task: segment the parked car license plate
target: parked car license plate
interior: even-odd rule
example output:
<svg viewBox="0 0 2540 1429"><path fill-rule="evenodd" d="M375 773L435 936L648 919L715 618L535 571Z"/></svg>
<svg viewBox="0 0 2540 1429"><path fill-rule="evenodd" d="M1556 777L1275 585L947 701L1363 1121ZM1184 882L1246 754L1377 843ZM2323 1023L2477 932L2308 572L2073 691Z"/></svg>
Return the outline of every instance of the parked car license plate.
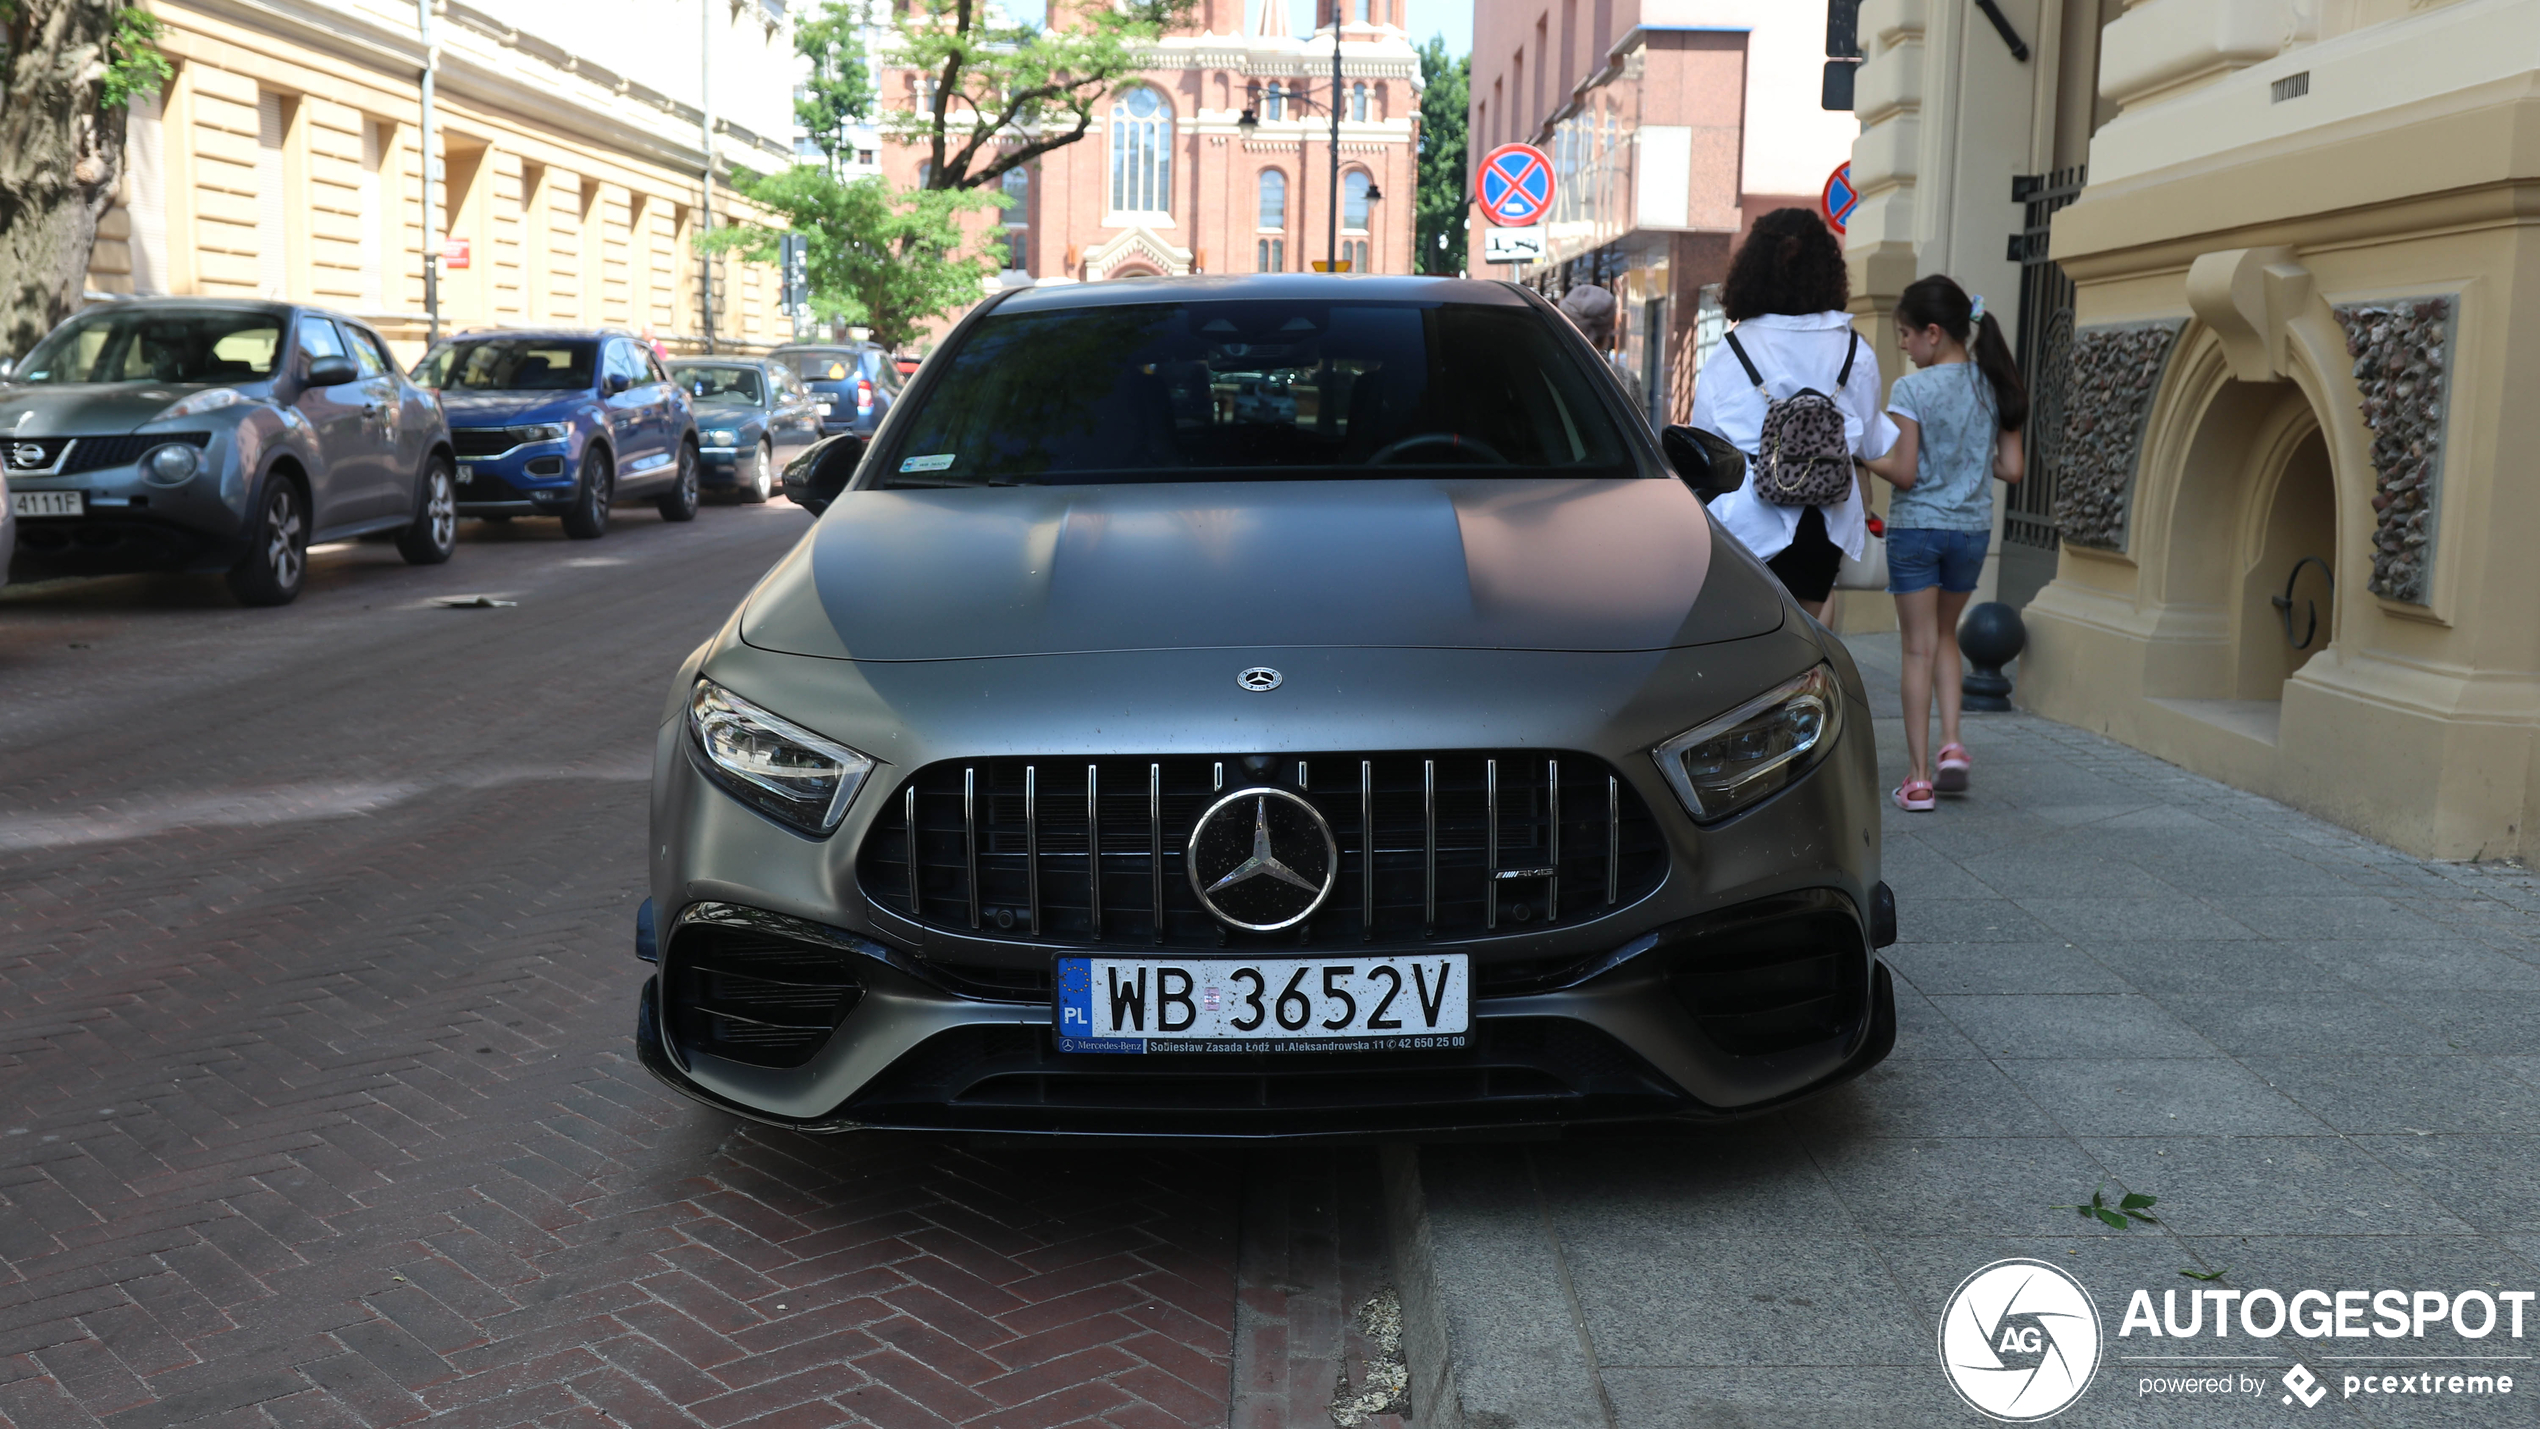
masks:
<svg viewBox="0 0 2540 1429"><path fill-rule="evenodd" d="M458 467L458 480L462 482L472 481L476 474L475 468L472 464L462 463Z"/></svg>
<svg viewBox="0 0 2540 1429"><path fill-rule="evenodd" d="M76 517L84 515L86 493L82 491L22 491L12 493L12 508L15 515L21 517Z"/></svg>
<svg viewBox="0 0 2540 1429"><path fill-rule="evenodd" d="M1057 967L1056 1030L1061 1052L1102 1053L1300 1051L1342 1051L1464 1047L1469 1033L1471 984L1467 954L1279 959L1130 959L1061 957Z"/></svg>

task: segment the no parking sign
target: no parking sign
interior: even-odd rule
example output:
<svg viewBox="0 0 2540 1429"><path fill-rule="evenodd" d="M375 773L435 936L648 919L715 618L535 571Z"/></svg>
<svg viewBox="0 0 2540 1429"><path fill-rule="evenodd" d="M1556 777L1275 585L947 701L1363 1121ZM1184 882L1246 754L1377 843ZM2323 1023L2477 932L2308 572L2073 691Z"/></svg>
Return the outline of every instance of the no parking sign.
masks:
<svg viewBox="0 0 2540 1429"><path fill-rule="evenodd" d="M1548 156L1532 145L1512 142L1496 148L1483 158L1477 174L1477 196L1487 219L1494 225L1523 228L1537 224L1549 210L1556 185Z"/></svg>

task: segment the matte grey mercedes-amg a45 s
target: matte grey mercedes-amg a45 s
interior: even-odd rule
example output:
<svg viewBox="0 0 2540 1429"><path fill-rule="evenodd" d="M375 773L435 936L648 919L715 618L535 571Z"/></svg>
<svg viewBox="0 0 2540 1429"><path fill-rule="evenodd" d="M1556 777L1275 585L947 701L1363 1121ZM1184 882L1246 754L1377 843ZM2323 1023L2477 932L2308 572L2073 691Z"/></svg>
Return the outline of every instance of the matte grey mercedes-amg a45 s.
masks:
<svg viewBox="0 0 2540 1429"><path fill-rule="evenodd" d="M637 943L660 966L640 1001L639 1053L673 1087L728 1112L813 1131L877 1127L1016 1133L1320 1137L1753 1113L1853 1076L1887 1055L1894 1027L1870 716L1847 652L1711 522L1596 355L1554 309L1519 287L1461 280L1298 276L1117 282L1020 290L982 304L946 339L870 442L832 441L826 512L679 674L658 728L650 886Z"/></svg>

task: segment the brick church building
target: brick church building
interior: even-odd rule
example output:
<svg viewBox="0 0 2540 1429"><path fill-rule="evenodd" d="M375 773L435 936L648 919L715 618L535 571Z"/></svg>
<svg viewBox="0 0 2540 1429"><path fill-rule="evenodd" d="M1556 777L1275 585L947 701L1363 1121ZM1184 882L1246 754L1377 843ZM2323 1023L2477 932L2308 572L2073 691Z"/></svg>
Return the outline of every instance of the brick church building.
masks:
<svg viewBox="0 0 2540 1429"><path fill-rule="evenodd" d="M1419 58L1404 29L1406 0L1320 0L1314 33L1293 35L1284 0L1200 0L1190 27L1158 42L1154 64L1104 99L1093 131L1006 178L1015 205L985 221L1004 226L1004 287L1150 275L1310 270L1334 243L1355 272L1412 272L1420 84ZM1332 66L1335 8L1341 57L1338 224L1332 233ZM883 156L883 167L899 185L915 185L922 151L894 144ZM883 76L884 103L916 103L919 76L903 69Z"/></svg>

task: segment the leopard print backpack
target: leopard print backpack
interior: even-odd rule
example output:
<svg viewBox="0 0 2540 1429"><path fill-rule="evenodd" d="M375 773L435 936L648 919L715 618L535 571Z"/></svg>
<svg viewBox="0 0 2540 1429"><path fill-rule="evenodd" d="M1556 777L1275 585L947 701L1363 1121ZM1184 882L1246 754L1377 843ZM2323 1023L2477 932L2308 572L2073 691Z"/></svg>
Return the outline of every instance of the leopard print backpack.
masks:
<svg viewBox="0 0 2540 1429"><path fill-rule="evenodd" d="M1767 392L1763 378L1732 331L1725 339L1766 404L1754 474L1756 494L1767 503L1796 507L1837 505L1849 497L1854 485L1852 453L1843 415L1831 396L1806 387L1785 399L1774 399ZM1838 393L1847 383L1860 342L1853 332L1835 386Z"/></svg>

